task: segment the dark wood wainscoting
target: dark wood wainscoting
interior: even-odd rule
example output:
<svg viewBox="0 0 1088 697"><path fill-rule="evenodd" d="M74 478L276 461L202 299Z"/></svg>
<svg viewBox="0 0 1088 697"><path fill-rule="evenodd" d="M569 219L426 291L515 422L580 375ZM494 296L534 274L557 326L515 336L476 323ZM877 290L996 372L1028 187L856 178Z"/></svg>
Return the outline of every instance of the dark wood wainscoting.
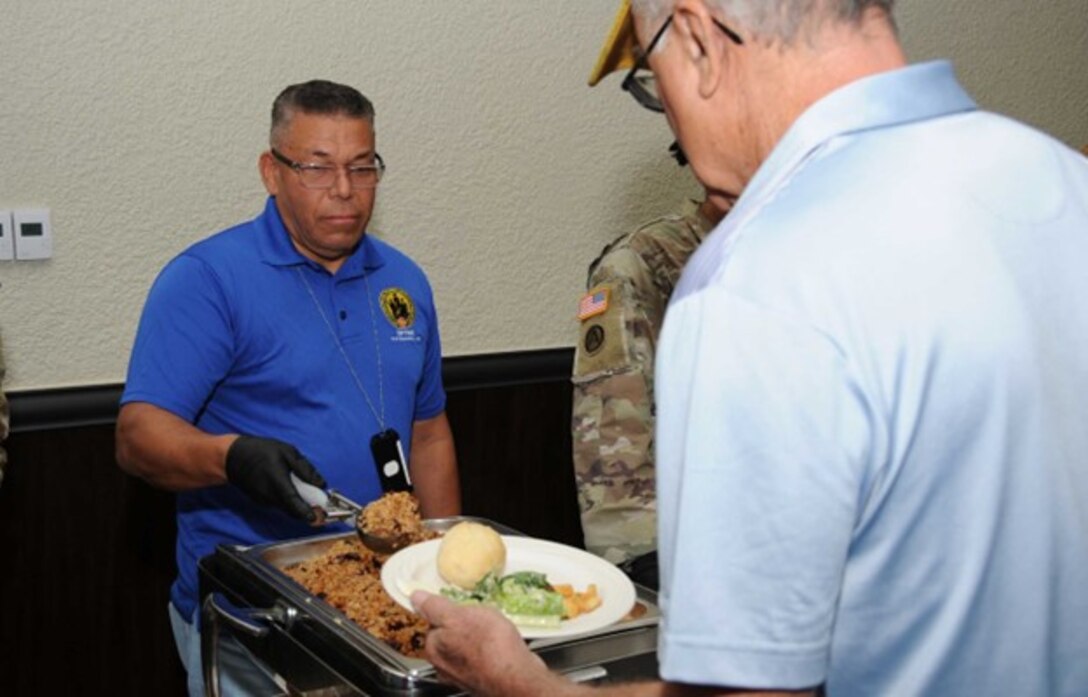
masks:
<svg viewBox="0 0 1088 697"><path fill-rule="evenodd" d="M581 547L583 543L571 456L571 387L569 381L461 391L449 393L447 410L456 441L465 515L476 515L500 522L530 535Z"/></svg>
<svg viewBox="0 0 1088 697"><path fill-rule="evenodd" d="M10 459L0 498L0 695L184 695L184 674L175 653L167 615L168 588L174 575L173 544L174 537L173 498L121 473L113 460L113 424L28 429L15 432L6 444ZM570 384L565 378L517 384L458 387L449 391L447 410L457 442L465 512L496 520L532 535L577 545L582 543L570 457Z"/></svg>
<svg viewBox="0 0 1088 697"><path fill-rule="evenodd" d="M7 443L9 462L0 494L0 553L4 558L0 585L0 692L12 695L183 695L185 677L172 646L172 635L165 610L172 576L173 498L121 473L113 461L113 429L108 425L59 431L43 431L13 435Z"/></svg>

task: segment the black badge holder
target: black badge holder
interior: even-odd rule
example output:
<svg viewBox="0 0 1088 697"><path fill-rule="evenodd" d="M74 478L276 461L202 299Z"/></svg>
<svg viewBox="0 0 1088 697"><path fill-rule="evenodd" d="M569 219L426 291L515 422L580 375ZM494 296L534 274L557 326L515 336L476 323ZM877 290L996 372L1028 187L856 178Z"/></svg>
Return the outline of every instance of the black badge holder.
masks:
<svg viewBox="0 0 1088 697"><path fill-rule="evenodd" d="M394 429L388 429L375 435L371 439L370 446L383 492L406 491L412 492L412 485L399 435Z"/></svg>

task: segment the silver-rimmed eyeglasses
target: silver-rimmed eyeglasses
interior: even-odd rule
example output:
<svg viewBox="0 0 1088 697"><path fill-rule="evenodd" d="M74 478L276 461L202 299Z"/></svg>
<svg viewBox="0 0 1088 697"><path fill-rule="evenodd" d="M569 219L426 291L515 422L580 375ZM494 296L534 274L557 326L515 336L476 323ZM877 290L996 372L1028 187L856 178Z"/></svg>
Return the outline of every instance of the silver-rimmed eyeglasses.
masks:
<svg viewBox="0 0 1088 697"><path fill-rule="evenodd" d="M656 112L663 113L664 108L658 93L656 79L653 73L647 69L647 58L663 35L673 19L671 14L651 40L645 51L640 52L635 64L628 73L621 84L622 89L630 93L635 100L643 107ZM743 45L743 39L734 31L717 19L713 18L714 24L731 40L738 45Z"/></svg>
<svg viewBox="0 0 1088 697"><path fill-rule="evenodd" d="M274 158L297 173L303 187L310 189L329 189L336 185L340 166L331 164L299 163L288 158L272 147L270 151ZM374 164L344 166L352 190L362 190L375 188L385 172L386 167L380 155L374 153Z"/></svg>

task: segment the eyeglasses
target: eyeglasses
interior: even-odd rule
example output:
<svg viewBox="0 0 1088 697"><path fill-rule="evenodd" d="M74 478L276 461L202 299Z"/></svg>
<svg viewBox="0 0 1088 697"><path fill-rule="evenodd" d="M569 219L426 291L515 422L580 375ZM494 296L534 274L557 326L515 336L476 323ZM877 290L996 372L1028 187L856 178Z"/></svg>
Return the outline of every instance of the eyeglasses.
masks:
<svg viewBox="0 0 1088 697"><path fill-rule="evenodd" d="M671 14L653 37L645 51L641 52L635 64L628 73L621 84L622 89L630 93L635 100L644 108L660 113L664 113L664 107L658 94L656 79L652 72L641 72L647 70L647 59L674 18ZM738 34L716 18L712 18L715 25L731 40L738 45L743 45L743 40Z"/></svg>
<svg viewBox="0 0 1088 697"><path fill-rule="evenodd" d="M298 163L286 157L275 149L271 147L270 151L274 158L297 173L303 187L310 189L329 189L336 185L339 165L309 164ZM349 183L353 190L363 190L375 188L385 172L385 165L380 155L374 153L375 164L363 165L351 165L345 166Z"/></svg>

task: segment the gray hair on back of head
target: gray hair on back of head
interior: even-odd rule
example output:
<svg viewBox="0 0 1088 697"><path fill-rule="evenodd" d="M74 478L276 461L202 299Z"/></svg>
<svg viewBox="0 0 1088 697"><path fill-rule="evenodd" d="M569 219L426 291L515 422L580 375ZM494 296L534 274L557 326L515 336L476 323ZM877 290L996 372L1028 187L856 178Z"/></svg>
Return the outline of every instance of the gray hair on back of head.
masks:
<svg viewBox="0 0 1088 697"><path fill-rule="evenodd" d="M373 104L355 88L325 80L311 80L307 82L287 86L276 98L273 104L271 118L270 141L274 146L295 113L301 113L332 116L339 115L366 120L373 125L375 116Z"/></svg>
<svg viewBox="0 0 1088 697"><path fill-rule="evenodd" d="M894 0L704 0L709 7L717 10L741 31L764 39L789 44L797 37L802 28L823 20L832 20L840 22L858 22L865 11L871 7L882 9L891 21ZM673 10L677 0L632 0L633 11L641 17L655 23Z"/></svg>

